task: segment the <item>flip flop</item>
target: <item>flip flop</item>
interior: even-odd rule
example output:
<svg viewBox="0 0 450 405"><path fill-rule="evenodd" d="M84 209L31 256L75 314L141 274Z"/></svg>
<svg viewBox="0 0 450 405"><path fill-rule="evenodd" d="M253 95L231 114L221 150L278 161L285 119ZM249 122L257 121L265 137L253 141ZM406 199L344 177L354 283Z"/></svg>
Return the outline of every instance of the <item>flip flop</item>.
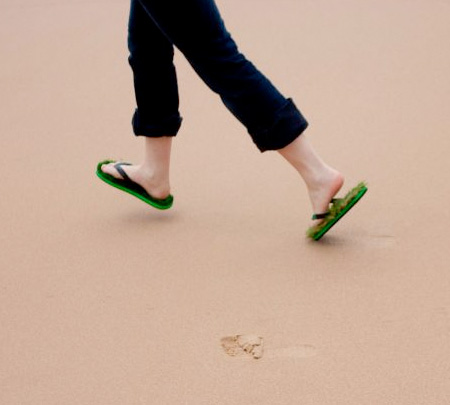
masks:
<svg viewBox="0 0 450 405"><path fill-rule="evenodd" d="M316 241L320 239L344 216L362 197L368 190L367 186L364 182L360 182L357 186L350 190L344 198L338 199L332 199L329 211L319 214L314 214L312 217L313 220L319 219L323 219L323 221L307 230L307 236Z"/></svg>
<svg viewBox="0 0 450 405"><path fill-rule="evenodd" d="M173 204L174 197L171 195L164 199L157 199L148 194L144 188L129 178L129 177L123 169L122 166L131 165L130 163L124 162L117 162L113 160L105 160L97 164L96 173L100 179L110 185L128 193L136 197L154 207L161 210L169 209ZM113 176L103 172L101 168L103 164L115 163L114 167L123 178L124 179L118 179Z"/></svg>

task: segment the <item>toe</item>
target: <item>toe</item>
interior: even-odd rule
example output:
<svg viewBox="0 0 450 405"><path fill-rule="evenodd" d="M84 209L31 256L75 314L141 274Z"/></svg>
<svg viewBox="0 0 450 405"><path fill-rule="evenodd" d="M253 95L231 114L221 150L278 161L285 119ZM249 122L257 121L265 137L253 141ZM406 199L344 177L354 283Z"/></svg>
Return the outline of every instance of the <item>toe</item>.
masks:
<svg viewBox="0 0 450 405"><path fill-rule="evenodd" d="M323 219L320 219L316 220L312 220L311 223L311 227L315 227L321 225L324 221Z"/></svg>
<svg viewBox="0 0 450 405"><path fill-rule="evenodd" d="M109 164L105 164L101 165L101 171L105 173L110 174L109 166L111 165L110 162Z"/></svg>
<svg viewBox="0 0 450 405"><path fill-rule="evenodd" d="M119 178L118 174L115 168L114 167L114 163L109 163L101 166L101 171L114 177Z"/></svg>

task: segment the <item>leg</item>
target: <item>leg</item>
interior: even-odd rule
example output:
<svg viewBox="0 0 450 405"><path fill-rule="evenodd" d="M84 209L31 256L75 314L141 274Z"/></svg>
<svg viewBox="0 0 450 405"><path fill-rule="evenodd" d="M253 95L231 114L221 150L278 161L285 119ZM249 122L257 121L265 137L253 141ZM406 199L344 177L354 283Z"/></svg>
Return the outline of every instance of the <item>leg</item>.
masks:
<svg viewBox="0 0 450 405"><path fill-rule="evenodd" d="M287 145L301 134L307 126L306 121L290 99L285 98L260 71L239 52L237 47L226 28L213 0L167 0L163 1L147 0L139 0L158 26L175 46L183 53L199 75L212 90L218 93L226 106L246 127L258 148L262 151L281 148Z"/></svg>
<svg viewBox="0 0 450 405"><path fill-rule="evenodd" d="M155 24L137 0L131 0L128 43L130 53L129 62L133 71L135 92L137 107L133 119L133 130L136 136L145 136L145 151L143 164L123 167L129 177L146 189L149 194L156 198L165 199L170 193L169 171L172 137L176 135L181 123L181 118L178 111L179 102L176 75L173 59L174 52L172 44ZM102 166L104 172L116 177L122 178L112 164Z"/></svg>

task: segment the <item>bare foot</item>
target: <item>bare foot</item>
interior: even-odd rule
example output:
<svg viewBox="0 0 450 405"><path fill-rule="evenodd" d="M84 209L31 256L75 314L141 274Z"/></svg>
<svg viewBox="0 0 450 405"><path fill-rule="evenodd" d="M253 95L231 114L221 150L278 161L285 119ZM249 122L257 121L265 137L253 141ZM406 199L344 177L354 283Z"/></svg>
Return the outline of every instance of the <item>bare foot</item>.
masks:
<svg viewBox="0 0 450 405"><path fill-rule="evenodd" d="M125 165L121 167L124 170L131 180L135 182L145 189L149 195L157 199L164 199L170 195L170 186L168 180L155 178L155 177L150 171L139 165ZM123 178L114 166L117 162L102 165L101 170L105 173L113 176L118 179L123 179Z"/></svg>
<svg viewBox="0 0 450 405"><path fill-rule="evenodd" d="M310 199L312 205L313 213L319 214L327 212L332 199L340 190L344 182L344 178L342 174L333 168L328 167L318 178L306 185L307 187ZM314 220L312 226L317 225L323 220Z"/></svg>

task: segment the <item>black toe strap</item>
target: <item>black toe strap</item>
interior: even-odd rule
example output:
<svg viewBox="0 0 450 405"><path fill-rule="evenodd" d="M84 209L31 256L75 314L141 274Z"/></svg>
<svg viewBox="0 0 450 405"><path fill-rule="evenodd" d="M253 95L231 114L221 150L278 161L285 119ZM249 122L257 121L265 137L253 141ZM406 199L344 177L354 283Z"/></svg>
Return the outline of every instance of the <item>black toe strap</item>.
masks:
<svg viewBox="0 0 450 405"><path fill-rule="evenodd" d="M326 218L330 213L330 211L328 211L323 213L317 214L313 214L312 218L313 220L322 219ZM337 198L333 198L330 203L333 204L338 203L344 199Z"/></svg>
<svg viewBox="0 0 450 405"><path fill-rule="evenodd" d="M323 219L327 217L330 213L328 210L327 212L319 214L313 214L312 219L314 220Z"/></svg>
<svg viewBox="0 0 450 405"><path fill-rule="evenodd" d="M122 177L125 180L131 181L131 180L127 174L122 168L122 166L129 166L132 164L125 162L119 162L114 165L114 167L117 171Z"/></svg>

